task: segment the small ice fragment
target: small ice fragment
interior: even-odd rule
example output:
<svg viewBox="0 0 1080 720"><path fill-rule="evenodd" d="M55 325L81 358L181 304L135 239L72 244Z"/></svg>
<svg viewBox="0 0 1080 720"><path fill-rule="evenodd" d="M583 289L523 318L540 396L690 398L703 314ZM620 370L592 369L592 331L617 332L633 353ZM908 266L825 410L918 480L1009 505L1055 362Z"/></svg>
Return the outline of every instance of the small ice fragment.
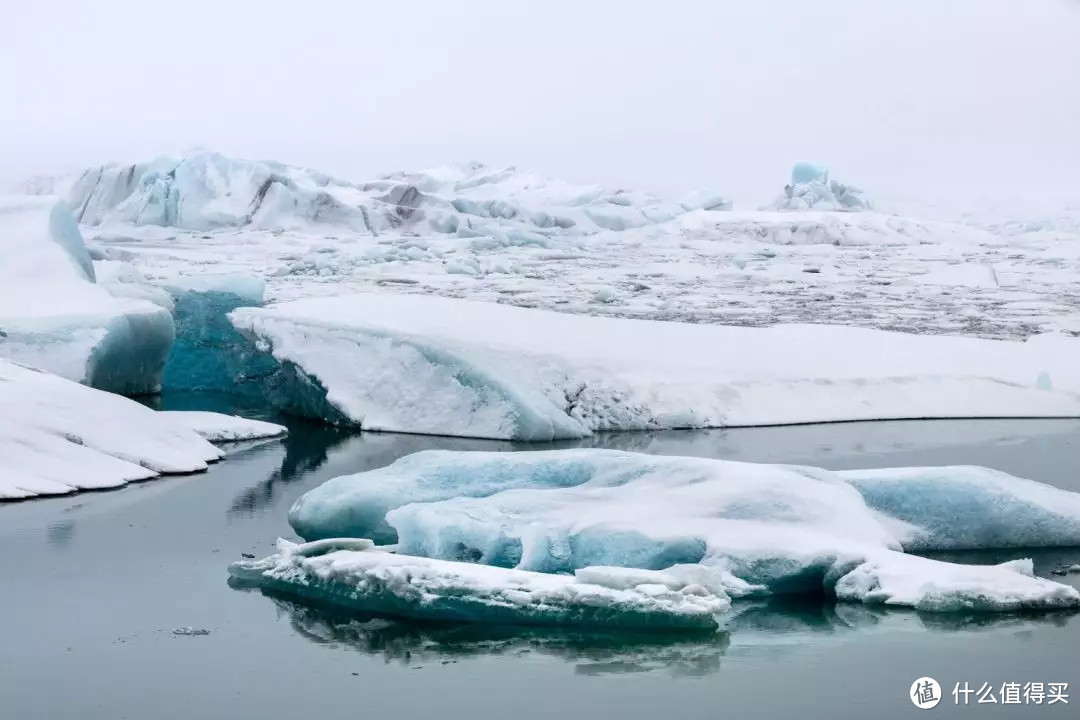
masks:
<svg viewBox="0 0 1080 720"><path fill-rule="evenodd" d="M188 636L202 636L209 635L211 631L204 629L197 629L190 626L179 628L172 630L173 635Z"/></svg>

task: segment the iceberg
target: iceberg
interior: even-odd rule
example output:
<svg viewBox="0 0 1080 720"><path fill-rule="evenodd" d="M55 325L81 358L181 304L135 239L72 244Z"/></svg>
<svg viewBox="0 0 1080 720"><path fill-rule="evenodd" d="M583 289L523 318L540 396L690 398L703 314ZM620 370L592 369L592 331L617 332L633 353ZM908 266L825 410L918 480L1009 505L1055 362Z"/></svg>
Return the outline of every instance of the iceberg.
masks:
<svg viewBox="0 0 1080 720"><path fill-rule="evenodd" d="M0 357L41 368L100 389L127 394L152 393L160 389L162 368L174 338L174 323L167 309L146 300L114 296L96 282L96 273L79 230L66 204L54 197L8 196L0 198L0 251L5 257L0 266Z"/></svg>
<svg viewBox="0 0 1080 720"><path fill-rule="evenodd" d="M15 499L113 487L166 474L206 471L207 464L222 458L222 452L186 426L122 396L103 392L39 370L0 360L0 489L0 499Z"/></svg>
<svg viewBox="0 0 1080 720"><path fill-rule="evenodd" d="M886 419L1080 417L1080 340L1062 335L1041 335L1022 342L927 336L847 327L798 325L751 328L581 316L446 298L371 294L307 299L233 311L230 316L236 328L306 377L305 392L325 403L296 403L335 412L331 422L345 421L369 430L535 441L584 437L598 431L753 426Z"/></svg>
<svg viewBox="0 0 1080 720"><path fill-rule="evenodd" d="M324 541L299 545L279 540L279 553L261 560L241 561L228 568L234 581L320 605L385 616L488 624L547 625L668 630L713 630L719 627L714 616L731 606L727 595L715 595L698 585L685 585L677 589L652 582L617 589L568 575L555 575L406 556L381 550L367 540Z"/></svg>
<svg viewBox="0 0 1080 720"><path fill-rule="evenodd" d="M1030 559L983 567L951 563L906 553L964 547L981 549L1080 545L1080 495L982 468L927 468L834 472L808 467L644 455L602 449L513 453L423 452L382 469L334 479L302 496L290 510L289 521L303 538L321 538L336 533L394 541L398 554L552 574L574 574L579 580L615 588L648 584L670 588L703 587L712 595L738 598L766 594L830 594L841 600L910 607L928 611L1003 611L1080 607L1080 594L1072 587L1035 577ZM951 497L955 508L966 495L977 508L991 495L997 509L982 527L976 512L961 514L951 526L943 522L938 500Z"/></svg>
<svg viewBox="0 0 1080 720"><path fill-rule="evenodd" d="M813 163L799 162L793 166L790 185L785 186L784 194L773 203L771 209L785 211L825 210L846 212L871 210L872 206L861 190L853 186L830 180L828 170L824 167Z"/></svg>

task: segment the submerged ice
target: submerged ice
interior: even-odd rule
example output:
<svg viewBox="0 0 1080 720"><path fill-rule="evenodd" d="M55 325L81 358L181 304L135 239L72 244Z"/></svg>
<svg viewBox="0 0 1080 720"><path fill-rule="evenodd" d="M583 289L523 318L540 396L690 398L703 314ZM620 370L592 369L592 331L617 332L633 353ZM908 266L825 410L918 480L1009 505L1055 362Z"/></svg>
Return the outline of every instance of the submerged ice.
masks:
<svg viewBox="0 0 1080 720"><path fill-rule="evenodd" d="M1080 605L1080 593L1068 586L1033 576L1030 560L991 566L969 566L930 559L904 552L967 548L1011 548L1080 545L1080 498L1076 494L980 468L915 468L837 473L814 468L647 455L599 450L502 453L420 452L379 470L335 479L301 497L290 511L289 521L303 538L350 536L395 541L399 555L595 579L597 566L623 568L620 579L601 571L605 583L678 585L692 583L719 597L778 593L831 594L842 600L907 606L930 611L1047 609ZM948 514L966 500L988 511L985 522L977 512Z"/></svg>

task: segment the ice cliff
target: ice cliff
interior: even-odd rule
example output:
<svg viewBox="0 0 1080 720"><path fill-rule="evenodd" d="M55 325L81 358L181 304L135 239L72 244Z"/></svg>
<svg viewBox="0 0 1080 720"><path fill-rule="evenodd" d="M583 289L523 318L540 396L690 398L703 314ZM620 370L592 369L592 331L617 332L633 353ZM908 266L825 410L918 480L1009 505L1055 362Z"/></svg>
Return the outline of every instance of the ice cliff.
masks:
<svg viewBox="0 0 1080 720"><path fill-rule="evenodd" d="M842 327L799 325L752 328L591 317L432 297L371 294L303 300L231 312L235 326L285 365L295 368L308 402L304 403L317 417L377 430L535 441L582 437L598 431L773 425L856 420L1080 416L1080 340L1051 334L1017 342L926 336Z"/></svg>

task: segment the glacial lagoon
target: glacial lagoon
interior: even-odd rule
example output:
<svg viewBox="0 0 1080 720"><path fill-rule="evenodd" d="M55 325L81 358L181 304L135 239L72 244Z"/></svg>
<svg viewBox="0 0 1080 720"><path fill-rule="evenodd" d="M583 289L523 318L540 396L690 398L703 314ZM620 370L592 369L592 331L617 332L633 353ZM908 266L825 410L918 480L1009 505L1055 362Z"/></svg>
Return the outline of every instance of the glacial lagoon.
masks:
<svg viewBox="0 0 1080 720"><path fill-rule="evenodd" d="M1080 617L1069 612L1034 615L937 615L786 598L738 603L721 634L604 633L409 623L326 612L227 585L225 568L243 555L267 556L278 537L293 537L284 515L295 498L331 477L386 465L405 454L429 448L513 451L537 446L436 437L348 432L288 419L288 439L237 447L208 473L155 480L111 491L0 505L3 641L0 645L0 691L4 718L51 719L311 717L321 718L396 717L526 718L615 716L627 718L806 717L908 717L920 712L907 697L915 678L933 676L943 688L938 715L1073 717L1080 697L1039 707L1000 704L1003 683L1067 683L1080 694L1080 670L1074 664ZM1080 422L1040 420L862 423L711 431L617 434L543 447L598 446L652 453L819 465L830 469L975 463L1079 491ZM964 562L998 562L1022 555L1034 557L1037 574L1080 587L1080 574L1057 576L1050 573L1080 562L1079 549L962 553ZM266 411L220 395L168 395L158 404L169 409L213 409L280 421ZM999 702L956 704L951 691L957 683L977 690L987 683Z"/></svg>

